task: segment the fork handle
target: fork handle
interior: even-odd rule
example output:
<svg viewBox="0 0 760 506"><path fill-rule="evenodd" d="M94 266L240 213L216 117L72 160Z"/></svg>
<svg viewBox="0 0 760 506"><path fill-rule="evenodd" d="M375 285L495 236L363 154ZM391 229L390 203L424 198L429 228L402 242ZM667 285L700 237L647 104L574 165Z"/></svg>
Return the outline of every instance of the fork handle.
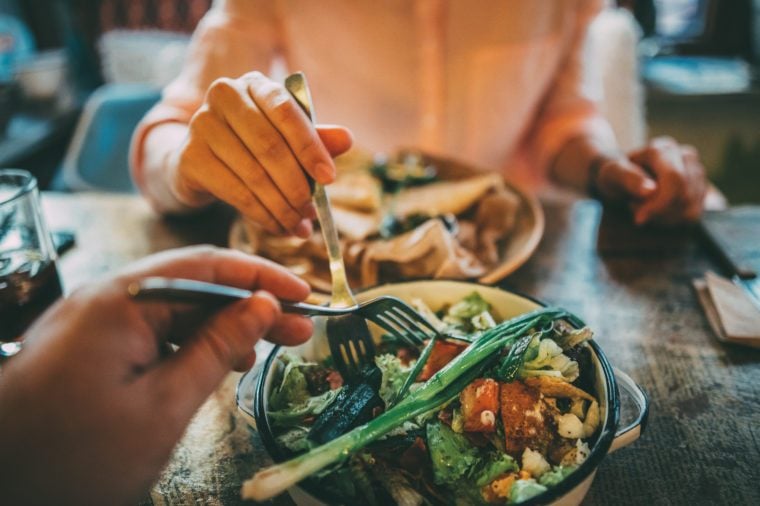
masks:
<svg viewBox="0 0 760 506"><path fill-rule="evenodd" d="M249 298L253 295L251 291L230 286L185 279L157 277L148 277L132 283L127 288L129 295L136 300L159 300L169 302L205 304L222 304ZM314 305L306 303L279 300L283 312L308 316L338 316L351 313L355 308L336 308Z"/></svg>

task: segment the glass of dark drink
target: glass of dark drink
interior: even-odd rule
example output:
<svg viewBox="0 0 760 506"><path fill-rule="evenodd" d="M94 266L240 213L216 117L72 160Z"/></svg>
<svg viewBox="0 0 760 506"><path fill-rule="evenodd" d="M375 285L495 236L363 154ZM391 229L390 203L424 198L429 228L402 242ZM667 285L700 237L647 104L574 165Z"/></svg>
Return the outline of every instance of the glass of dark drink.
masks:
<svg viewBox="0 0 760 506"><path fill-rule="evenodd" d="M56 252L42 214L36 179L29 172L13 169L0 169L0 341L11 341L21 338L24 332L34 320L63 294L56 266Z"/></svg>

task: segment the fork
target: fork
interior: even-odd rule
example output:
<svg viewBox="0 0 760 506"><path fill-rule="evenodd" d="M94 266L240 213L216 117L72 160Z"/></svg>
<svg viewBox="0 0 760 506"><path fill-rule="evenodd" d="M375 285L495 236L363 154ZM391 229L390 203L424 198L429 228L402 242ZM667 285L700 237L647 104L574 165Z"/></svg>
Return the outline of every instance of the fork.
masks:
<svg viewBox="0 0 760 506"><path fill-rule="evenodd" d="M431 338L437 334L435 327L402 300L389 296L381 296L366 302L347 307L330 307L290 301L279 301L283 312L309 316L342 317L349 315L358 315L375 323L389 333L402 340L411 346L420 347L426 339ZM251 297L254 292L244 289L223 285L179 278L149 277L131 283L126 290L132 298L139 300L159 300L183 303L224 304Z"/></svg>
<svg viewBox="0 0 760 506"><path fill-rule="evenodd" d="M365 319L357 314L353 313L328 319L326 323L326 333L331 352L338 371L349 381L357 377L363 368L370 365L374 366L375 347ZM327 194L323 185L315 183L304 170L313 188L312 197L327 251L332 282L331 307L355 307L356 302L348 283L341 249ZM316 123L310 92L305 76L302 72L297 72L285 78L285 88L307 116L311 123Z"/></svg>

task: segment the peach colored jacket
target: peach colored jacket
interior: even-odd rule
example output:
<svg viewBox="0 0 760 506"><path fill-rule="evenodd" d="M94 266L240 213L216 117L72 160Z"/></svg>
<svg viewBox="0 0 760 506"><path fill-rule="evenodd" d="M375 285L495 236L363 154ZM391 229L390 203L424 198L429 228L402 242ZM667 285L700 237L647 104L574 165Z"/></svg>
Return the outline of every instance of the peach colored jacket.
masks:
<svg viewBox="0 0 760 506"><path fill-rule="evenodd" d="M147 114L135 132L132 149L133 172L138 185L142 186L142 150L147 131L159 123L173 121L187 123L201 104L208 86L219 76L236 77L254 69L267 73L276 57L281 57L289 69L305 71L311 87L318 121L345 125L353 131L357 144L386 153L403 146L415 146L484 166L503 169L518 179L538 181L565 141L580 135L590 135L605 143L614 143L613 131L595 108L594 96L599 88L593 63L583 58L588 25L602 7L602 0L224 0L217 1L196 30L182 73L164 90L162 100Z"/></svg>

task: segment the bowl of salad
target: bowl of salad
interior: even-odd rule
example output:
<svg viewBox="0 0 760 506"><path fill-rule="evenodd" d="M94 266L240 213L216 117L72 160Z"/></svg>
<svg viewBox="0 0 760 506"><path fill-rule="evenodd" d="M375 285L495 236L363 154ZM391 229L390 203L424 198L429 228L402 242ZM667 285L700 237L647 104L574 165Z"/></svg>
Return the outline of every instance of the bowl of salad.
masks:
<svg viewBox="0 0 760 506"><path fill-rule="evenodd" d="M298 504L398 504L402 505L577 504L583 499L604 456L637 440L645 424L649 405L645 392L625 374L613 368L592 336L592 331L576 316L560 308L549 307L527 297L493 287L460 281L432 280L383 285L360 293L361 301L388 294L412 303L439 331L439 335L421 342L401 340L372 327L377 346L376 360L349 383L334 369L324 334L324 322L316 319L314 338L295 348L275 347L262 365L243 376L237 389L238 405L276 464L261 470L243 484L242 496L261 501L287 491ZM624 427L620 422L621 399L634 403L637 415Z"/></svg>

